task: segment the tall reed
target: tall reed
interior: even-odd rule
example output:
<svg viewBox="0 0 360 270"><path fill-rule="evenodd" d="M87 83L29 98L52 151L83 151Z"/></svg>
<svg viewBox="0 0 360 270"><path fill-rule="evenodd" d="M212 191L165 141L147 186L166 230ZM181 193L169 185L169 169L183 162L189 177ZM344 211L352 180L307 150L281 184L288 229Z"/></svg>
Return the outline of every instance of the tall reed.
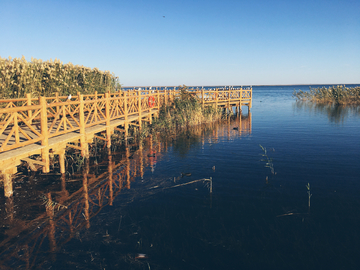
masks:
<svg viewBox="0 0 360 270"><path fill-rule="evenodd" d="M153 125L153 129L158 131L163 130L173 130L177 128L182 128L184 127L197 125L203 123L208 123L217 120L221 119L222 115L220 110L216 108L212 107L206 107L203 109L200 101L193 93L189 92L187 87L185 85L179 86L180 94L178 98L175 98L173 102L167 106L163 106L160 110L159 117L154 121Z"/></svg>
<svg viewBox="0 0 360 270"><path fill-rule="evenodd" d="M91 94L95 92L104 93L108 91L112 91L116 88L120 86L118 77L108 71L101 71L96 68L92 69L84 66L74 65L71 63L63 64L59 59L44 61L32 58L29 63L24 56L21 58L0 58L0 99L13 98L24 98L28 92L34 97L43 96L50 96L57 91L61 95L75 95L78 91L84 94Z"/></svg>

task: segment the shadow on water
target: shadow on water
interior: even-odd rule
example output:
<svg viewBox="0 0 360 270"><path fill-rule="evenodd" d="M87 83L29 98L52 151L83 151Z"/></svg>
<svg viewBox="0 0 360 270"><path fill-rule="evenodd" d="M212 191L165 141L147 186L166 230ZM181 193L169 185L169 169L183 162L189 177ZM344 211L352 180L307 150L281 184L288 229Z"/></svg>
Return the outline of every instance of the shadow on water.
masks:
<svg viewBox="0 0 360 270"><path fill-rule="evenodd" d="M321 114L326 115L330 121L337 124L342 123L350 116L355 116L360 117L360 105L350 105L328 104L321 104L313 102L305 101L296 101L293 105L293 109L299 111L299 110L304 111L309 111L310 113Z"/></svg>
<svg viewBox="0 0 360 270"><path fill-rule="evenodd" d="M67 162L68 172L63 175L56 172L58 168L54 164L54 172L47 175L22 168L14 180L14 194L11 198L0 197L0 269L62 269L66 268L93 269L118 269L122 267L129 269L150 269L150 264L162 268L179 263L178 270L187 264L187 253L175 258L171 254L178 237L186 237L186 245L193 246L191 224L194 217L201 223L201 214L189 219L184 211L190 210L189 215L193 212L191 204L187 204L180 212L180 205L174 204L171 199L173 192L164 192L172 187L185 185L192 180L195 188L204 191L200 197L189 196L192 200L205 203L204 214L209 212L211 196L203 181L194 181L189 174L166 175L151 176L157 165L171 148L182 157L195 145L204 144L205 139L217 143L219 136L233 137L251 134L251 114L248 115L188 129L174 137L166 138L160 134L148 137L138 145L126 144L112 152L100 145L95 152L93 148L91 158L84 161L81 168L74 169L74 163ZM168 202L167 208L172 213L179 213L172 217L157 217L158 211L166 211L157 204ZM176 228L179 218L189 222L184 228ZM171 235L173 229L178 229L186 235ZM151 226L144 227L144 222ZM168 226L174 226L170 231Z"/></svg>

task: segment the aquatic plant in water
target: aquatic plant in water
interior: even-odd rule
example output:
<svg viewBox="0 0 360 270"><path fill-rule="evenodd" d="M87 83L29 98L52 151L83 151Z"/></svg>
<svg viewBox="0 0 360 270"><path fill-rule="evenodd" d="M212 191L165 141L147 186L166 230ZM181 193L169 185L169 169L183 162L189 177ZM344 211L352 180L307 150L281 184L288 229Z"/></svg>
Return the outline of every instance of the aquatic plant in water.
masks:
<svg viewBox="0 0 360 270"><path fill-rule="evenodd" d="M339 86L333 86L328 88L324 87L320 88L312 88L308 91L304 91L300 90L298 91L294 90L293 97L300 101L311 101L319 103L324 103L347 104L360 104L360 87L351 87L349 88L341 85Z"/></svg>
<svg viewBox="0 0 360 270"><path fill-rule="evenodd" d="M306 185L308 196L308 206L310 210L310 199L312 195L311 192L310 188L310 184L309 183Z"/></svg>
<svg viewBox="0 0 360 270"><path fill-rule="evenodd" d="M259 145L263 151L265 153L261 154L265 159L261 159L261 161L265 161L266 162L265 167L268 167L270 170L272 174L276 174L274 170L273 161L272 163L272 158L269 158L267 154L267 150L265 146L264 148L263 146L259 144Z"/></svg>

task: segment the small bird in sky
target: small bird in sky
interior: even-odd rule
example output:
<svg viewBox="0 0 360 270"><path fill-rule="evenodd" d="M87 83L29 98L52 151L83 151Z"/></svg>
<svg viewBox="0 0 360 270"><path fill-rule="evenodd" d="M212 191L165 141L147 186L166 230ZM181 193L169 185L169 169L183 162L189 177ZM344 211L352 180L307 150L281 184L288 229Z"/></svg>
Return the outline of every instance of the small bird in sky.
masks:
<svg viewBox="0 0 360 270"><path fill-rule="evenodd" d="M162 17L165 18L165 16Z"/></svg>

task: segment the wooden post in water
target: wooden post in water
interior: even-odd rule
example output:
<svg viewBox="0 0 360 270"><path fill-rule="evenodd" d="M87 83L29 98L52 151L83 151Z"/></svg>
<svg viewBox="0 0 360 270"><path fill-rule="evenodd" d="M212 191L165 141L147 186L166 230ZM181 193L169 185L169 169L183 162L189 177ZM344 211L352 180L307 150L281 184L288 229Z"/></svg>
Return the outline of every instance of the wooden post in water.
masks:
<svg viewBox="0 0 360 270"><path fill-rule="evenodd" d="M89 202L88 185L88 177L87 173L83 173L83 187L84 205L84 215L86 222L86 228L89 229L90 227L90 218L89 209L90 207Z"/></svg>
<svg viewBox="0 0 360 270"><path fill-rule="evenodd" d="M130 189L130 150L128 146L126 148L126 188L129 189Z"/></svg>
<svg viewBox="0 0 360 270"><path fill-rule="evenodd" d="M65 148L61 150L60 150L58 155L59 157L60 172L61 174L65 174L66 170L65 165Z"/></svg>
<svg viewBox="0 0 360 270"><path fill-rule="evenodd" d="M47 114L47 105L45 97L39 97L39 101L41 106L41 114L40 112L41 118L41 133L42 137L41 144L43 147L41 150L41 154L42 160L45 164L42 169L44 173L48 173L50 170L49 165L50 161L49 156L48 133Z"/></svg>
<svg viewBox="0 0 360 270"><path fill-rule="evenodd" d="M3 176L4 192L4 196L8 198L12 196L13 194L13 189L12 178L12 174L8 173L4 173Z"/></svg>
<svg viewBox="0 0 360 270"><path fill-rule="evenodd" d="M141 140L139 143L139 163L140 175L142 179L144 175L144 167L143 152L143 143Z"/></svg>

